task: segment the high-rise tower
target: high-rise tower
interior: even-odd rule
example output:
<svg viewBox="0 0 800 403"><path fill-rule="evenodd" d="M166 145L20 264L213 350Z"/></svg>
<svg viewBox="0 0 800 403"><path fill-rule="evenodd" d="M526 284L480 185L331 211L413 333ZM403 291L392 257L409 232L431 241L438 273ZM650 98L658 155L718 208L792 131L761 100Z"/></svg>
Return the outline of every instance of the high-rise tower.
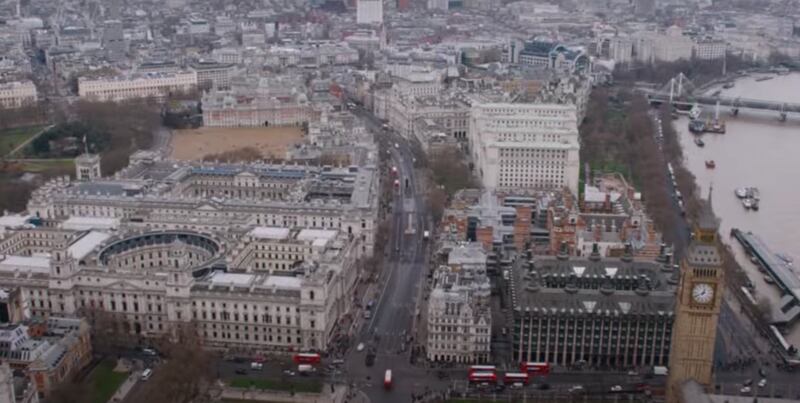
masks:
<svg viewBox="0 0 800 403"><path fill-rule="evenodd" d="M675 310L676 314L673 330L667 396L668 403L681 402L681 387L685 381L691 379L708 388L713 384L713 358L716 335L724 285L722 261L718 248L718 233L719 223L712 210L711 203L711 189L708 200L702 203L700 215L694 225L693 236L680 267L680 279Z"/></svg>

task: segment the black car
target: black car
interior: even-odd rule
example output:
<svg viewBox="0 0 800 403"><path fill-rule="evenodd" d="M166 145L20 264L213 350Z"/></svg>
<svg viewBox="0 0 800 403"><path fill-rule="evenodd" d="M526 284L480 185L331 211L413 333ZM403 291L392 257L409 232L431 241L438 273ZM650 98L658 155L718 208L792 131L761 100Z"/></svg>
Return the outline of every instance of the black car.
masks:
<svg viewBox="0 0 800 403"><path fill-rule="evenodd" d="M550 389L550 385L547 383L543 383L538 386L539 391L540 390L548 390Z"/></svg>
<svg viewBox="0 0 800 403"><path fill-rule="evenodd" d="M240 369L236 369L235 372L238 375L246 375L247 373L248 372L244 369L238 368Z"/></svg>
<svg viewBox="0 0 800 403"><path fill-rule="evenodd" d="M374 366L376 356L375 355L373 352L371 352L367 354L365 360L365 365L369 367L371 367L373 364Z"/></svg>

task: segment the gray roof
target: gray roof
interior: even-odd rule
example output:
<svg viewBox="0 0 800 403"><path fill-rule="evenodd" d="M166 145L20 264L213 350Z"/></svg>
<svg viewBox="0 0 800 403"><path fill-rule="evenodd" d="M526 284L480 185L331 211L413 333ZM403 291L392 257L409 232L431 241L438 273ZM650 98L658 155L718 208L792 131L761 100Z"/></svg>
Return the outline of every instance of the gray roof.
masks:
<svg viewBox="0 0 800 403"><path fill-rule="evenodd" d="M610 315L631 314L647 314L672 316L675 299L675 287L670 281L672 269L652 260L611 258L594 259L571 257L563 260L553 256L535 256L531 265L518 261L513 271L512 281L512 302L517 312L527 311L533 313L606 314Z"/></svg>

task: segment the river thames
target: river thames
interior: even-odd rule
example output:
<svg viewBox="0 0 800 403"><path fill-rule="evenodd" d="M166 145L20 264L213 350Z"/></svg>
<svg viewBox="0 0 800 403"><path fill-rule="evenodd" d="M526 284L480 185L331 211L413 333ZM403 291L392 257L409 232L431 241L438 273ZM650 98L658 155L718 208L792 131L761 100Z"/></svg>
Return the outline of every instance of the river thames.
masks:
<svg viewBox="0 0 800 403"><path fill-rule="evenodd" d="M800 272L800 114L790 114L786 122L779 122L777 111L740 110L739 117L732 117L729 107L720 106L720 115L727 123L727 134L703 134L704 148L694 144L694 135L687 130L688 120L684 117L674 122L684 153L684 165L695 175L703 196L707 197L709 186L713 184L712 202L715 213L721 220L720 232L727 244L732 245L739 261L745 268L756 287L756 297L770 298L774 309L780 296L777 287L765 283L763 276L746 258L735 239L728 236L732 227L753 232L765 240L772 250L795 258L795 273ZM756 81L763 73L739 79L733 88L721 90L724 96L739 96L746 98L800 103L800 74L778 76L766 81ZM746 210L734 193L735 188L753 185L759 189L761 198L759 211ZM800 345L800 326L796 325L786 339L795 345ZM713 159L716 169L708 169L704 163ZM705 107L704 115L714 114L714 107Z"/></svg>

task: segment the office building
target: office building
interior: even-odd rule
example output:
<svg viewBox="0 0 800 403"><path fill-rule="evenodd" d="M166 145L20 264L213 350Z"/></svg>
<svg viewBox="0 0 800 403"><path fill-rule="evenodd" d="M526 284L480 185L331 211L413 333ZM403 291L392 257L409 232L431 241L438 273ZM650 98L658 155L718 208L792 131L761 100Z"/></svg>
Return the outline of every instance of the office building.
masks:
<svg viewBox="0 0 800 403"><path fill-rule="evenodd" d="M485 188L508 189L554 189L567 188L574 194L578 194L579 158L579 141L575 105L501 102L479 102L472 105L467 138L475 166L475 172Z"/></svg>
<svg viewBox="0 0 800 403"><path fill-rule="evenodd" d="M474 363L488 363L490 356L491 330L491 312L489 304L491 289L486 270L486 256L480 244L474 243L465 244L461 243L452 247L447 254L447 263L437 268L434 274L433 288L428 301L427 352L427 360L439 362Z"/></svg>
<svg viewBox="0 0 800 403"><path fill-rule="evenodd" d="M101 101L121 101L131 99L152 97L163 98L172 93L194 91L197 87L197 73L193 71L176 73L155 73L135 74L112 77L94 78L82 77L78 79L78 95L83 98Z"/></svg>
<svg viewBox="0 0 800 403"><path fill-rule="evenodd" d="M529 262L518 261L519 268L512 270L510 290L513 313L513 356L516 361L548 362L560 366L584 365L623 368L665 365L669 364L674 316L675 286L673 267L667 255L661 256L656 260L634 258L628 253L620 258L603 258L596 249L587 257L569 257L565 246L556 256L532 256Z"/></svg>
<svg viewBox="0 0 800 403"><path fill-rule="evenodd" d="M20 81L0 83L0 107L7 108L16 108L34 104L38 101L37 90L33 82L28 80Z"/></svg>
<svg viewBox="0 0 800 403"><path fill-rule="evenodd" d="M383 24L383 0L357 0L357 16L356 20L358 24Z"/></svg>

